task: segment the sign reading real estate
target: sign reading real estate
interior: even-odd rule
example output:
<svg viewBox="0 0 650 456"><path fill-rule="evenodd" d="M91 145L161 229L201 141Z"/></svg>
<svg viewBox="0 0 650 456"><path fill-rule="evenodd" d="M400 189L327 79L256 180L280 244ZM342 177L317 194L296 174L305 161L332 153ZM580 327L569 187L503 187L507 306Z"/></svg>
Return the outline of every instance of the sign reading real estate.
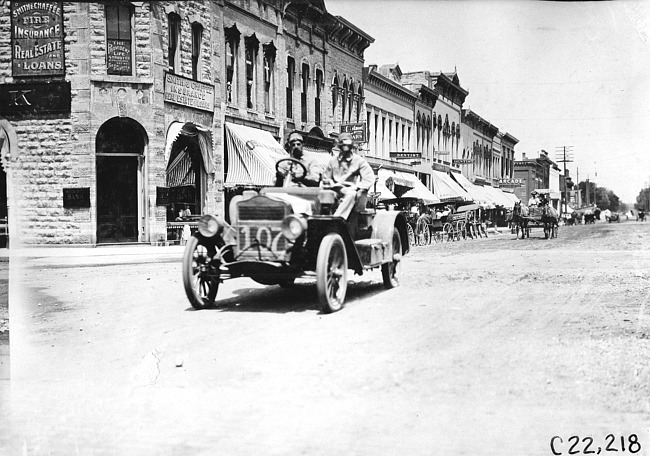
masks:
<svg viewBox="0 0 650 456"><path fill-rule="evenodd" d="M420 160L423 153L419 152L390 152L390 158L401 159L416 160Z"/></svg>
<svg viewBox="0 0 650 456"><path fill-rule="evenodd" d="M214 86L169 73L165 73L164 96L164 101L186 106L197 109L214 112Z"/></svg>
<svg viewBox="0 0 650 456"><path fill-rule="evenodd" d="M65 74L63 39L63 25L62 2L11 1L11 37L12 59L12 76L40 76L61 75Z"/></svg>
<svg viewBox="0 0 650 456"><path fill-rule="evenodd" d="M525 179L519 178L500 178L499 181L499 185L505 187L521 187L525 185Z"/></svg>
<svg viewBox="0 0 650 456"><path fill-rule="evenodd" d="M364 122L360 123L342 123L340 127L340 133L349 133L353 136L353 141L357 143L363 143L367 142L366 136L367 124Z"/></svg>

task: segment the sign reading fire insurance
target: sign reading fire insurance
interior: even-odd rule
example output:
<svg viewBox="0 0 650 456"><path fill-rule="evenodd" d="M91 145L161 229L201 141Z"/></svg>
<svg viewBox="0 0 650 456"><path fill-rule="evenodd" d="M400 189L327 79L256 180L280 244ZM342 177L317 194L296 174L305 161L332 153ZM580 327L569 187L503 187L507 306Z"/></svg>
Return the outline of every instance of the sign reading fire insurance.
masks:
<svg viewBox="0 0 650 456"><path fill-rule="evenodd" d="M175 103L193 108L212 112L214 109L214 86L189 79L172 74L166 72L165 76L164 99L167 102Z"/></svg>
<svg viewBox="0 0 650 456"><path fill-rule="evenodd" d="M65 71L63 45L63 27L62 6L61 2L37 2L11 1L11 35L12 57L12 76L30 76L63 75Z"/></svg>

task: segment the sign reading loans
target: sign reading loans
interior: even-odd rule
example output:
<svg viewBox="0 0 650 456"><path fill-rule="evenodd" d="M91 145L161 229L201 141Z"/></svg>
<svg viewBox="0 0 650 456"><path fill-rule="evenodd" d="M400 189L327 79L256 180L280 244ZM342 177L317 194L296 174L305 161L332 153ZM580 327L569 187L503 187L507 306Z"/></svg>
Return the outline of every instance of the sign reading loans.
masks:
<svg viewBox="0 0 650 456"><path fill-rule="evenodd" d="M212 112L214 111L214 86L196 81L169 73L165 73L164 96L164 101Z"/></svg>
<svg viewBox="0 0 650 456"><path fill-rule="evenodd" d="M55 2L11 1L11 37L12 59L12 76L32 76L63 75L65 71L64 60L62 2Z"/></svg>

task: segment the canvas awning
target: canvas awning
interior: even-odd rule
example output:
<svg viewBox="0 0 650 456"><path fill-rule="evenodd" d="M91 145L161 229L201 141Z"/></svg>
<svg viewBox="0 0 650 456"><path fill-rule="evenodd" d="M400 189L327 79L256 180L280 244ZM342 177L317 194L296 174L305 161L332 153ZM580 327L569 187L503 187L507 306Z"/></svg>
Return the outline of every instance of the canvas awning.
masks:
<svg viewBox="0 0 650 456"><path fill-rule="evenodd" d="M450 175L463 189L467 191L473 201L485 209L492 209L495 207L493 199L489 195L484 192L482 187L475 185L468 180L465 176L459 173L451 173Z"/></svg>
<svg viewBox="0 0 650 456"><path fill-rule="evenodd" d="M314 160L321 168L321 172L324 172L333 156L330 152L321 149L317 149L312 147L303 145L303 155L307 158Z"/></svg>
<svg viewBox="0 0 650 456"><path fill-rule="evenodd" d="M397 171L393 171L381 168L378 172L378 189L379 187L379 183L385 184L391 178L394 184L403 186L409 189L405 192L397 198L409 198L421 201L425 204L437 204L441 202L433 193L424 186L415 175L408 173Z"/></svg>
<svg viewBox="0 0 650 456"><path fill-rule="evenodd" d="M482 188L490 197L494 202L495 206L501 206L509 209L514 207L514 202L502 191L500 189L488 186L482 187Z"/></svg>
<svg viewBox="0 0 650 456"><path fill-rule="evenodd" d="M224 183L224 187L232 187L240 185L263 186L269 186L274 185L276 172L275 165L278 160L289 157L289 155L275 139L270 132L249 127L226 122L225 127L228 165L226 178Z"/></svg>
<svg viewBox="0 0 650 456"><path fill-rule="evenodd" d="M444 172L433 170L431 176L433 189L433 193L439 198L440 202L451 202L472 201L472 198L468 192L463 189L460 185Z"/></svg>

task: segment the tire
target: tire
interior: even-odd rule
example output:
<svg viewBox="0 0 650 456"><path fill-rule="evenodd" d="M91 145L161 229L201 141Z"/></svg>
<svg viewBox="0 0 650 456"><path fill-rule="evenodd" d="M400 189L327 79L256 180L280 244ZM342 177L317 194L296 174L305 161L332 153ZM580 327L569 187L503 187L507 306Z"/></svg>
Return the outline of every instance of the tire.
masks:
<svg viewBox="0 0 650 456"><path fill-rule="evenodd" d="M431 235L431 241L433 244L437 244L440 242L442 242L441 232L439 231L434 231Z"/></svg>
<svg viewBox="0 0 650 456"><path fill-rule="evenodd" d="M332 233L325 236L321 241L317 257L316 270L317 293L322 312L328 314L340 310L344 303L347 286L347 256L345 246L340 234Z"/></svg>
<svg viewBox="0 0 650 456"><path fill-rule="evenodd" d="M402 252L401 245L401 239L397 228L394 228L392 237L393 255L393 261L386 263L381 266L383 282L386 289L391 289L397 287L399 284L398 276L401 269L400 265L401 263L401 256ZM396 254L400 256L396 260L395 258Z"/></svg>
<svg viewBox="0 0 650 456"><path fill-rule="evenodd" d="M453 241L453 229L451 223L447 222L446 222L443 227L442 241L444 242L448 242Z"/></svg>
<svg viewBox="0 0 650 456"><path fill-rule="evenodd" d="M414 231L410 223L407 223L407 229L409 244L410 246L414 246L416 243L416 239Z"/></svg>
<svg viewBox="0 0 650 456"><path fill-rule="evenodd" d="M218 265L214 265L210 260L212 256L217 253L215 247L211 245L204 245L196 236L192 236L187 242L183 256L182 269L183 283L186 294L192 306L198 310L215 307L215 301L220 282L219 278Z"/></svg>

